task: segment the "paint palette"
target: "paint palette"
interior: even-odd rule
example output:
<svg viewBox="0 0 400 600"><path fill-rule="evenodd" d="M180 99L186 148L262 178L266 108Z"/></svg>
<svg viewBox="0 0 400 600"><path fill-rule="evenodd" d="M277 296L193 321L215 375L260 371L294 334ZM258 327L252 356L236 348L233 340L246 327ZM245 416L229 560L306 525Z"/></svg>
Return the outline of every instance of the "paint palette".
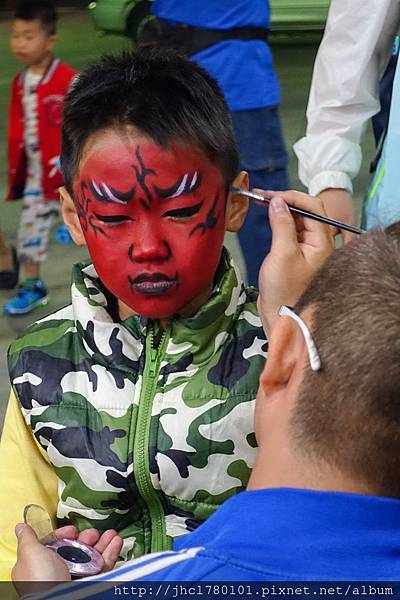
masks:
<svg viewBox="0 0 400 600"><path fill-rule="evenodd" d="M35 504L30 504L24 507L24 522L30 526L35 532L40 542L55 552L65 562L72 577L77 578L85 577L97 574L104 568L104 561L100 553L94 548L81 542L65 538L58 539L53 529L50 517L46 510L40 506Z"/></svg>

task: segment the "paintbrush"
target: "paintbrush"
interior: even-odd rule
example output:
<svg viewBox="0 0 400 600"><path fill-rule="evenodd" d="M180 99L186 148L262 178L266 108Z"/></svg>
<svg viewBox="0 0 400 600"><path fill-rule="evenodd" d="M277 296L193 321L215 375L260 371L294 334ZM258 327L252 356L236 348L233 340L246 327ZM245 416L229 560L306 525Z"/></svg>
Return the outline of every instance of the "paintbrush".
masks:
<svg viewBox="0 0 400 600"><path fill-rule="evenodd" d="M361 234L365 232L363 229L323 216L316 214L312 212L295 207L289 204L286 204L291 212L317 221L322 222L335 227L339 229L348 231L357 234ZM234 187L231 187L231 192L245 196L253 200L266 203L270 203L271 199L254 193L249 191Z"/></svg>

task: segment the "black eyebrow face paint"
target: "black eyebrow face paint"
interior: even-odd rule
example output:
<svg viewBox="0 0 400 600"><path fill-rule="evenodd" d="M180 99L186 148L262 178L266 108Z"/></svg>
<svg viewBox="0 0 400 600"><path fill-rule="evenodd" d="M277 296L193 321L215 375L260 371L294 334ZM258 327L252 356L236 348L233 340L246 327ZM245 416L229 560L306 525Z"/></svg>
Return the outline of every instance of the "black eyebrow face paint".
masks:
<svg viewBox="0 0 400 600"><path fill-rule="evenodd" d="M197 172L191 174L187 173L181 177L171 186L167 188L161 188L155 185L154 184L154 189L157 194L160 198L167 199L167 198L172 199L184 195L196 192L200 186L202 181L202 177L201 173Z"/></svg>
<svg viewBox="0 0 400 600"><path fill-rule="evenodd" d="M125 204L134 198L136 187L134 186L126 192L122 192L103 182L97 184L92 178L89 183L89 188L95 199L100 202L111 202L119 204Z"/></svg>

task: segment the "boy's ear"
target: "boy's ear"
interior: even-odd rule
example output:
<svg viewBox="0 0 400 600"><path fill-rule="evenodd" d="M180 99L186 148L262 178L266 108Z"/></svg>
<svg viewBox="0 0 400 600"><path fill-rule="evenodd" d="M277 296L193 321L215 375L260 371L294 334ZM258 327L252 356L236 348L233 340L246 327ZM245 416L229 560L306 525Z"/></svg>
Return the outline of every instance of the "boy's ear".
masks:
<svg viewBox="0 0 400 600"><path fill-rule="evenodd" d="M55 34L48 36L47 47L48 52L52 52L57 42L57 37Z"/></svg>
<svg viewBox="0 0 400 600"><path fill-rule="evenodd" d="M247 213L249 204L249 199L243 196L230 191L228 195L225 218L225 231L236 232L241 228ZM231 186L238 188L248 190L249 188L249 180L248 175L244 170L238 174Z"/></svg>
<svg viewBox="0 0 400 600"><path fill-rule="evenodd" d="M86 245L86 241L79 220L74 201L64 186L59 188L59 193L62 216L65 224L73 240L78 246L82 246Z"/></svg>

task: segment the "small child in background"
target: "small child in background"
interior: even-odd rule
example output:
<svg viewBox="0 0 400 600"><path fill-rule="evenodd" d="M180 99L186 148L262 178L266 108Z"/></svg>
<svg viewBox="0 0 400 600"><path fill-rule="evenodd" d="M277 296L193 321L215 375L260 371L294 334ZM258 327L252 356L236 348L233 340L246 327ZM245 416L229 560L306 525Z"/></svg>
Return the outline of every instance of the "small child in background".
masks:
<svg viewBox="0 0 400 600"><path fill-rule="evenodd" d="M65 95L75 74L74 70L53 57L52 52L57 40L56 34L57 16L55 8L50 0L22 0L16 8L11 33L11 49L17 59L27 67L17 74L12 83L8 133L9 155L9 179L8 200L22 199L23 204L18 232L18 255L24 278L19 286L17 295L4 305L4 313L9 315L26 314L36 307L47 303L48 299L46 285L40 277L40 265L46 258L50 231L54 219L59 217L58 187L62 185L62 178L58 168L61 138L62 109Z"/></svg>

